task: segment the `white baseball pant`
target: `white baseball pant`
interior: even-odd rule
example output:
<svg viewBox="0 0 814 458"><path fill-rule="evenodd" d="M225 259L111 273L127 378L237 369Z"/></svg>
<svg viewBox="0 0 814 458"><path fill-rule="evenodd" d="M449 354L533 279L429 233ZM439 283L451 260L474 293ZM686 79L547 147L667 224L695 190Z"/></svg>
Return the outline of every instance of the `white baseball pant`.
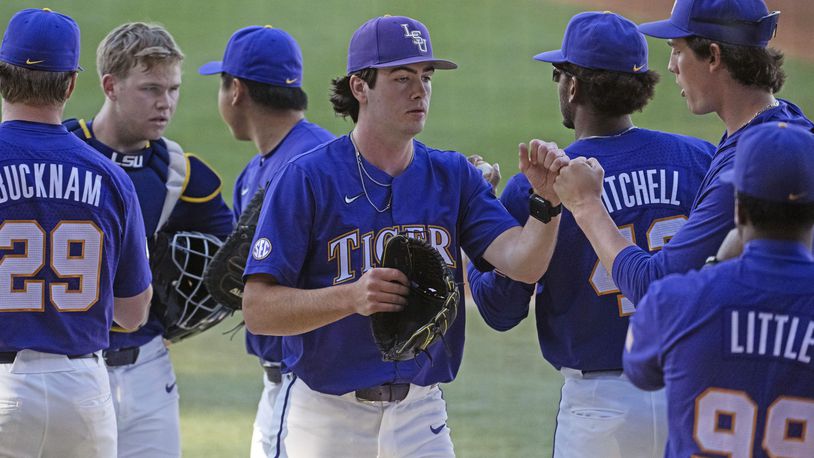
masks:
<svg viewBox="0 0 814 458"><path fill-rule="evenodd" d="M455 457L447 419L446 406L441 389L436 385L425 387L411 384L406 398L400 401L359 401L354 391L340 396L317 392L308 387L304 382L291 374L286 374L276 406L283 408L282 426L287 431L283 440L286 452L293 457L371 457L388 458Z"/></svg>
<svg viewBox="0 0 814 458"><path fill-rule="evenodd" d="M181 457L179 398L176 380L168 350L164 344L162 336L158 336L140 347L138 357L133 364L108 368L118 427L118 458L155 457Z"/></svg>
<svg viewBox="0 0 814 458"><path fill-rule="evenodd" d="M620 372L600 372L584 374L578 370L563 368L564 381L554 440L554 458L650 458L663 456L667 437L667 416L665 391L646 392L637 388Z"/></svg>
<svg viewBox="0 0 814 458"><path fill-rule="evenodd" d="M65 356L38 352L31 350L18 351L13 363L0 364L0 457L43 457L110 458L116 455L116 421L106 369L98 353L92 357L71 359Z"/></svg>

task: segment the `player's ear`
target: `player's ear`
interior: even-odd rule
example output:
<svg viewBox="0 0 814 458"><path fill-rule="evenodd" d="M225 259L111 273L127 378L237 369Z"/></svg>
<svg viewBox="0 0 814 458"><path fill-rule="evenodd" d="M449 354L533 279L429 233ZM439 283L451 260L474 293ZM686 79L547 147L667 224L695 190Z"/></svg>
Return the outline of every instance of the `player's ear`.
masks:
<svg viewBox="0 0 814 458"><path fill-rule="evenodd" d="M735 226L738 227L748 222L748 217L739 200L736 195L735 200L735 211L734 218Z"/></svg>
<svg viewBox="0 0 814 458"><path fill-rule="evenodd" d="M721 49L719 43L711 43L709 47L709 51L710 55L708 61L710 67L710 71L715 71L721 69L723 69L723 65L721 57Z"/></svg>
<svg viewBox="0 0 814 458"><path fill-rule="evenodd" d="M569 103L574 103L581 89L581 84L578 79L572 76L568 78L567 85L567 95L568 99L567 99Z"/></svg>
<svg viewBox="0 0 814 458"><path fill-rule="evenodd" d="M248 94L248 87L242 81L237 78L232 78L231 85L231 98L230 102L232 106L238 105Z"/></svg>
<svg viewBox="0 0 814 458"><path fill-rule="evenodd" d="M104 74L101 79L101 85L103 92L108 99L115 101L116 99L116 92L115 87L117 79L114 75L110 74Z"/></svg>
<svg viewBox="0 0 814 458"><path fill-rule="evenodd" d="M71 97L71 96L75 89L78 73L74 72L72 76L68 87L66 91L66 100Z"/></svg>
<svg viewBox="0 0 814 458"><path fill-rule="evenodd" d="M366 102L367 94L367 90L369 90L369 87L366 81L356 75L351 75L349 79L349 84L350 90L353 96L361 103Z"/></svg>

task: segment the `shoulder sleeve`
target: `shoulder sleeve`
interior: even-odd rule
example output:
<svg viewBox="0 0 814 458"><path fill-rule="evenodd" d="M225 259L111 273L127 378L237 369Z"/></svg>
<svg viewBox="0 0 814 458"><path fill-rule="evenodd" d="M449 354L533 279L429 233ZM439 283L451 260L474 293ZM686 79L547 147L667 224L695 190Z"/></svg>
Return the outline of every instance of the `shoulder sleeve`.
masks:
<svg viewBox="0 0 814 458"><path fill-rule="evenodd" d="M660 312L666 308L673 307L679 304L671 304L663 288L665 281L655 283L651 289L638 305L637 310L631 317L623 355L623 365L625 374L635 386L645 390L656 390L664 387L663 345L664 339Z"/></svg>
<svg viewBox="0 0 814 458"><path fill-rule="evenodd" d="M181 195L180 199L187 202L198 203L205 202L213 199L220 194L222 183L221 179L217 173L207 164L201 159L195 155L187 152L185 155L188 165L188 176Z"/></svg>
<svg viewBox="0 0 814 458"><path fill-rule="evenodd" d="M700 200L692 211L687 221L663 249L652 256L638 247L629 247L620 252L614 261L612 272L613 278L623 294L636 304L641 299L652 282L671 273L683 273L702 267L706 258L716 253L726 235L734 226L734 191L732 185L720 181L720 173L731 167L731 164L720 169L707 187L699 192Z"/></svg>
<svg viewBox="0 0 814 458"><path fill-rule="evenodd" d="M461 210L459 216L459 229L460 243L464 250L473 262L488 271L487 265L481 257L488 247L497 237L513 227L520 225L506 210L495 196L490 185L483 177L480 171L470 164L461 153L454 153L458 158L457 169L460 173L462 182L461 187Z"/></svg>
<svg viewBox="0 0 814 458"><path fill-rule="evenodd" d="M535 289L534 285L515 281L493 270L483 271L478 270L472 262L467 269L468 279L473 298L486 323L491 327L499 331L505 331L511 329L527 317L529 309L529 303ZM528 217L528 182L521 173L511 178L507 184L501 196L500 201L509 211L519 224L524 224Z"/></svg>
<svg viewBox="0 0 814 458"><path fill-rule="evenodd" d="M253 241L252 250L248 258L243 279L255 274L267 274L273 276L280 285L291 287L299 287L300 274L306 258L313 230L317 203L310 178L304 170L290 162L279 175L268 186Z"/></svg>
<svg viewBox="0 0 814 458"><path fill-rule="evenodd" d="M113 295L120 298L133 297L143 292L149 287L151 280L151 275L147 258L146 238L143 219L137 195L131 180L126 175L118 183L123 201L122 230L120 238L121 243L115 276L113 283Z"/></svg>

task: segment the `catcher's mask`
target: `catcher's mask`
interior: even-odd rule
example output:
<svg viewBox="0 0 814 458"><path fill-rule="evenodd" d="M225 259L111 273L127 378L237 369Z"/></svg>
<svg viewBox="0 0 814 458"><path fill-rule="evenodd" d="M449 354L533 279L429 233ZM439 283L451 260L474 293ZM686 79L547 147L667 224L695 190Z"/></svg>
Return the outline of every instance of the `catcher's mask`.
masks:
<svg viewBox="0 0 814 458"><path fill-rule="evenodd" d="M173 234L160 233L156 235L151 252L150 264L153 275L154 296L152 310L161 320L165 327L164 337L172 342L176 342L199 333L217 324L231 314L232 310L225 307L214 300L203 284L203 274L222 243L219 239L212 235L196 232L178 232Z"/></svg>

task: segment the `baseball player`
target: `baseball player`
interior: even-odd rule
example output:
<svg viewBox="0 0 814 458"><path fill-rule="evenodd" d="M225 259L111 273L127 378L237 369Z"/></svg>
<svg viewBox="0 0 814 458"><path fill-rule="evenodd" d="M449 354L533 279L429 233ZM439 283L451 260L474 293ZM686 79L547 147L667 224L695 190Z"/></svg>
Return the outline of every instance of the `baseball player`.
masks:
<svg viewBox="0 0 814 458"><path fill-rule="evenodd" d="M782 67L782 53L766 46L775 33L779 12L770 13L762 0L677 0L669 20L639 25L639 29L645 34L668 39L672 52L668 69L673 73L690 110L695 114L716 113L725 124L726 129L693 204L689 219L660 251L652 255L638 247L621 233L603 205L602 190L602 169L595 160L581 158L571 161L558 177L555 189L596 251L603 265L623 294L636 304L653 281L671 273L681 273L701 267L707 257L714 254L733 225L731 216L734 211L731 185L720 181L719 175L732 167L737 143L742 134L761 123L781 121L814 127L799 108L790 102L775 98L773 94L780 90L785 79Z"/></svg>
<svg viewBox="0 0 814 458"><path fill-rule="evenodd" d="M408 294L407 278L400 270L377 267L385 240L401 231L426 240L436 248L461 282L460 249L464 249L474 262L488 262L515 278L532 282L545 272L560 216L540 215L521 228L499 203L479 171L460 153L437 151L413 139L422 130L428 113L434 70L456 68L455 63L434 57L427 27L413 18L387 15L366 21L351 37L346 76L334 79L332 101L336 113L351 117L356 125L351 133L294 158L267 193L247 268L243 311L248 329L257 334L283 335L283 369L286 373L276 407L287 432L283 442L289 456L450 456L454 455L444 400L438 384L453 381L460 365L463 349L465 322L463 307L443 339L412 361L384 362L371 334L370 313L400 311ZM520 153L521 168L528 176L536 192L552 198L551 177L545 166L555 171L565 162L561 150L522 145Z"/></svg>
<svg viewBox="0 0 814 458"><path fill-rule="evenodd" d="M233 228L233 216L220 194L221 180L213 170L194 155L186 154L178 144L162 136L176 109L181 81L181 62L184 56L167 30L160 26L135 22L123 24L111 31L102 41L97 50L97 69L106 101L93 120L69 120L64 123L75 135L125 170L135 185L141 208L145 233L152 237L158 232L197 231L225 237ZM151 313L148 322L134 333L115 328L110 332L110 345L104 354L110 377L118 428L118 457L180 456L179 397L170 357L162 338L165 329L155 313Z"/></svg>
<svg viewBox="0 0 814 458"><path fill-rule="evenodd" d="M653 284L639 305L639 312L632 318L624 356L624 368L632 382L645 390L666 387L670 417L666 457L711 456L748 457L814 457L814 375L812 357L814 338L814 259L811 254L814 220L814 138L808 129L782 122L771 122L749 129L739 141L733 167L719 178L736 188L736 226L746 245L742 257L684 275L673 275Z"/></svg>
<svg viewBox="0 0 814 458"><path fill-rule="evenodd" d="M108 332L114 319L122 328L134 329L144 322L152 293L141 214L133 184L119 168L103 159L59 124L64 106L75 87L79 67L80 31L73 19L48 9L26 9L12 16L0 47L0 92L3 118L0 127L0 308L0 457L110 457L116 455L116 424L109 383L100 351L108 346Z"/></svg>
<svg viewBox="0 0 814 458"><path fill-rule="evenodd" d="M642 109L653 95L658 75L647 67L648 50L645 38L631 21L612 13L588 12L573 16L566 29L562 49L538 54L534 59L554 64L553 77L557 83L563 124L575 132L576 141L564 150L571 157L594 154L607 170L602 193L605 206L619 230L645 250L656 251L684 224L695 194L708 167L714 146L698 139L639 128L632 124L631 113ZM536 316L539 341L544 357L564 375L554 446L554 457L654 457L663 455L667 417L663 392L645 393L630 384L622 374L622 349L632 305L616 288L571 215L567 212L561 221L556 248L548 270L536 287ZM496 272L482 272L470 264L468 274L473 297L489 326L506 332L528 316L530 298L536 286L510 280ZM508 181L500 200L519 222L529 219L529 183L521 173Z"/></svg>
<svg viewBox="0 0 814 458"><path fill-rule="evenodd" d="M224 121L238 140L250 140L256 145L258 153L246 166L237 179L234 189L233 209L238 218L257 191L265 188L272 178L279 174L290 159L334 138L333 134L306 120L307 96L302 87L302 56L298 43L287 32L267 25L246 27L235 32L227 44L223 60L205 64L198 71L204 75L221 74L218 108ZM256 335L246 331L247 352L258 357L264 370L263 388L252 433L251 457L285 456L278 437L279 417L274 414L274 406L281 383L282 337Z"/></svg>

